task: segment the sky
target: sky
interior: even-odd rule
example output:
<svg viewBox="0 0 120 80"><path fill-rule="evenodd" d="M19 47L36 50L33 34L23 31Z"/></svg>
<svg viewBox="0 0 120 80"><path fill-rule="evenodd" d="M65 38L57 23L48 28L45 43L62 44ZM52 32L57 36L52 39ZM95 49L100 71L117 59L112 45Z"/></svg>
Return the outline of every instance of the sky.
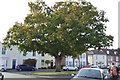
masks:
<svg viewBox="0 0 120 80"><path fill-rule="evenodd" d="M13 26L15 22L23 22L25 17L26 17L29 12L28 2L32 1L33 2L37 0L0 0L0 41L2 42L6 35L8 30ZM107 33L107 35L111 35L115 37L114 38L113 47L110 48L118 48L118 1L120 0L85 0L89 2L90 2L96 7L97 7L98 10L104 10L106 13L105 17L106 16L109 20L109 22L105 24L107 27L106 35ZM66 0L42 0L46 2L46 4L51 5L52 5L57 1L64 1ZM70 1L75 1L76 0L72 0ZM69 1L70 0L68 0L65 1Z"/></svg>

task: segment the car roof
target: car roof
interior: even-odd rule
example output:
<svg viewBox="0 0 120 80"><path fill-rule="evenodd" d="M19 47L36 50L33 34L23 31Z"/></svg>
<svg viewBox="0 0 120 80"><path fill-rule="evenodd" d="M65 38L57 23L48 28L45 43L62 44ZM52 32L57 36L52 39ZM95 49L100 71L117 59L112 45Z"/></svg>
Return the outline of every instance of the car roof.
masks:
<svg viewBox="0 0 120 80"><path fill-rule="evenodd" d="M83 68L79 70L86 69L97 70L101 71L102 72L105 70L98 68Z"/></svg>

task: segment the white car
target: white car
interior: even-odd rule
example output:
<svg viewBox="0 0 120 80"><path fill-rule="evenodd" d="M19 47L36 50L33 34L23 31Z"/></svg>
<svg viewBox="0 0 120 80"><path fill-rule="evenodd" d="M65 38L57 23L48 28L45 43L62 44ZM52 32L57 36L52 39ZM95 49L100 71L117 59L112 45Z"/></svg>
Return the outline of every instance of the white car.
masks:
<svg viewBox="0 0 120 80"><path fill-rule="evenodd" d="M78 69L78 67L70 66L64 66L63 69L65 71L77 71Z"/></svg>
<svg viewBox="0 0 120 80"><path fill-rule="evenodd" d="M2 71L3 72L7 70L5 65L0 65L0 71Z"/></svg>

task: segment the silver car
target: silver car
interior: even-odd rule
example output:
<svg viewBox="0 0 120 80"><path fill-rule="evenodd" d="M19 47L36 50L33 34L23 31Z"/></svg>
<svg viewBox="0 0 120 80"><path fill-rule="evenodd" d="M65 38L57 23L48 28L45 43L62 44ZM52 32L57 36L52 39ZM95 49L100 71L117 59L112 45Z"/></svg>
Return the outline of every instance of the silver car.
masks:
<svg viewBox="0 0 120 80"><path fill-rule="evenodd" d="M111 77L107 69L91 68L83 68L79 70L78 73L70 80L110 80L110 76Z"/></svg>
<svg viewBox="0 0 120 80"><path fill-rule="evenodd" d="M63 69L65 71L77 71L78 69L78 67L74 66L64 66Z"/></svg>
<svg viewBox="0 0 120 80"><path fill-rule="evenodd" d="M0 71L2 71L2 72L7 70L5 65L0 65Z"/></svg>

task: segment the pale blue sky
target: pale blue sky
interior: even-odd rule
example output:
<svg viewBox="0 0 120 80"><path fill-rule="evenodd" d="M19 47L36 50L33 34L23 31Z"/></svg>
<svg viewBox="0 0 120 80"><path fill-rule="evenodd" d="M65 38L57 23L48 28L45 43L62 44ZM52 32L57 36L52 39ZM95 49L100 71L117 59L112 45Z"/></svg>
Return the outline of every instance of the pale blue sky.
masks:
<svg viewBox="0 0 120 80"><path fill-rule="evenodd" d="M30 1L37 1L35 0L1 0L0 3L0 28L1 26L0 33L0 41L2 41L6 34L6 33L11 26L12 28L12 26L16 21L20 22L24 22L23 21L29 10L28 3ZM98 10L104 10L106 12L106 16L109 20L109 22L105 25L107 25L107 29L106 33L114 36L114 39L113 48L117 48L118 46L118 1L120 0L85 0L91 2L94 6L98 8ZM52 5L50 4L54 4L55 1L66 1L64 0L45 0L47 4ZM70 0L65 0L68 1Z"/></svg>

